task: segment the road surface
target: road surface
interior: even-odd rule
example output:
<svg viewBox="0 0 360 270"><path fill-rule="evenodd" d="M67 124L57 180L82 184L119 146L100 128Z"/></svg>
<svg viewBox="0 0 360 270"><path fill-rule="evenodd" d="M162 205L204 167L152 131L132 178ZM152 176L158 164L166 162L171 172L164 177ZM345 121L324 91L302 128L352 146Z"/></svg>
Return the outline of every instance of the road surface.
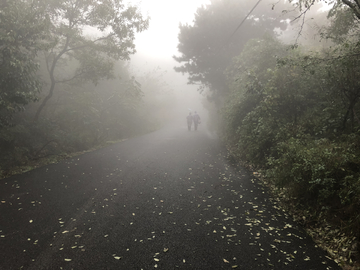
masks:
<svg viewBox="0 0 360 270"><path fill-rule="evenodd" d="M139 269L302 269L340 269L277 205L257 179L249 171L231 164L227 159L226 151L217 138L200 127L198 131L188 131L185 123L180 127L168 127L150 134L118 143L102 149L0 181L0 269Z"/></svg>

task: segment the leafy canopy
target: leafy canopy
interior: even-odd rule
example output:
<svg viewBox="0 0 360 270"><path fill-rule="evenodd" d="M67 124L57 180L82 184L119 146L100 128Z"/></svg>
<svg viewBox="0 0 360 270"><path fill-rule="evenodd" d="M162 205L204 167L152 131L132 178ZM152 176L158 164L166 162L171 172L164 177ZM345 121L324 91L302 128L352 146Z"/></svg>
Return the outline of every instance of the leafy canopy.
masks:
<svg viewBox="0 0 360 270"><path fill-rule="evenodd" d="M49 22L48 18L44 14L44 9L37 5L38 1L7 0L0 3L0 105L0 127L10 125L12 116L16 112L24 110L24 106L29 103L36 100L41 87L40 82L36 74L38 69L38 65L35 59L37 52L46 48L46 41Z"/></svg>
<svg viewBox="0 0 360 270"><path fill-rule="evenodd" d="M37 120L46 103L52 96L57 83L73 81L74 80L91 81L96 84L100 79L112 77L113 63L114 60L128 60L130 55L136 52L134 43L135 33L145 30L148 26L149 20L142 17L141 13L136 6L127 6L120 0L48 0L46 10L50 17L51 23L51 38L53 46L46 55L46 62L48 69L50 81L50 86L49 93L42 102L35 116L35 120ZM75 69L62 72L60 76L55 70L69 61L74 61L78 63Z"/></svg>

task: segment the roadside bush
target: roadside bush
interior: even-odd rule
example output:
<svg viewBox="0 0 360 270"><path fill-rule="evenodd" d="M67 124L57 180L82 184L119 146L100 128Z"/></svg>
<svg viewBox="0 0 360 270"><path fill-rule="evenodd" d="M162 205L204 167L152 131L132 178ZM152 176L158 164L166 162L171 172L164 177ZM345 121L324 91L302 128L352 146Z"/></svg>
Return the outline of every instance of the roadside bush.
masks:
<svg viewBox="0 0 360 270"><path fill-rule="evenodd" d="M89 139L83 134L74 131L70 132L62 129L54 122L47 120L39 121L35 123L23 120L16 125L0 129L0 146L1 150L0 163L0 171L6 174L7 171L16 166L26 165L39 159L45 158L88 149L94 146L94 143L89 141Z"/></svg>
<svg viewBox="0 0 360 270"><path fill-rule="evenodd" d="M279 53L280 45L274 51L287 58L278 58L276 64L266 66L266 71L257 59L248 62L246 51L236 59L240 66L228 73L229 84L232 90L229 101L223 109L223 137L233 156L261 171L264 177L277 186L288 203L302 213L301 218L308 221L336 225L342 233L346 232L352 237L360 235L360 111L358 83L355 66L356 58L348 62L348 57L333 57L333 52L339 52L330 49L326 51L309 53L302 53L300 48L287 53ZM263 54L263 49L252 46L250 52L263 57L271 57ZM353 55L359 55L357 50Z"/></svg>
<svg viewBox="0 0 360 270"><path fill-rule="evenodd" d="M308 204L314 203L334 205L339 204L346 205L357 204L360 198L360 173L359 169L360 159L360 150L354 134L347 136L343 136L343 140L339 142L334 142L324 138L323 139L313 140L309 135L306 139L291 138L285 142L279 143L276 148L277 154L277 159L273 156L268 158L267 164L270 168L266 172L266 176L271 179L280 188L286 187L289 191L303 203Z"/></svg>
<svg viewBox="0 0 360 270"><path fill-rule="evenodd" d="M265 164L267 158L271 152L275 142L275 138L277 130L277 123L268 117L266 108L259 106L256 109L248 113L242 122L238 129L236 133L238 137L237 146L237 150L243 158L244 158L249 162L257 166L260 165Z"/></svg>
<svg viewBox="0 0 360 270"><path fill-rule="evenodd" d="M26 164L29 160L33 159L40 154L41 151L50 151L51 145L47 145L46 150L43 146L50 143L46 138L49 137L49 132L51 132L51 128L49 126L48 128L40 127L40 124L31 124L25 121L24 121L14 126L8 127L0 129L0 147L2 151L0 158L0 170L6 171L11 167L15 165L22 165Z"/></svg>

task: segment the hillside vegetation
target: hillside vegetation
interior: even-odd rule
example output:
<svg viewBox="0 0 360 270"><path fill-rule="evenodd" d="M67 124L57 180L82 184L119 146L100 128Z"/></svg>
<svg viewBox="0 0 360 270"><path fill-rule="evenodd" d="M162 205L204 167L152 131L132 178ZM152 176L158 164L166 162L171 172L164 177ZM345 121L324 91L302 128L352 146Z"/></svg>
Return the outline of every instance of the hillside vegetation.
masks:
<svg viewBox="0 0 360 270"><path fill-rule="evenodd" d="M359 261L360 211L360 77L359 3L352 1L330 1L333 6L329 11L321 12L318 2L304 0L294 3L295 9L285 5L280 8L276 3L272 7L273 13L262 12L266 5L262 5L254 10L238 31L231 35L228 25L235 25L233 14L238 14L238 18L245 18L245 10L249 10L255 3L223 1L219 0L199 9L193 25L180 26L179 47L182 56L175 59L183 65L177 70L190 73L189 83L202 82L201 92L207 89L209 98L217 105L218 111L212 115L218 120L222 136L235 160L248 165L281 196L284 204L298 221L309 228L323 228L311 230L315 239L321 239L319 243L330 242L324 246L339 263L360 267L354 262ZM218 28L223 27L223 31L209 33L208 25L203 23L210 18L219 22ZM206 43L200 53L189 49L198 40ZM290 23L286 26L282 25L287 20L297 26L295 34ZM216 34L222 41L221 45L212 38ZM204 60L205 53L214 63ZM230 15L226 18L224 9L228 9ZM289 39L292 34L296 39ZM203 35L193 35L199 32ZM312 40L306 39L310 35Z"/></svg>
<svg viewBox="0 0 360 270"><path fill-rule="evenodd" d="M143 18L137 6L126 5L119 1L57 1L41 0L37 1L5 0L0 2L0 150L0 177L5 177L13 173L31 169L43 164L65 158L75 152L81 152L113 142L142 134L157 129L168 120L164 114L175 102L172 91L162 78L162 71L158 69L134 76L129 64L130 55L135 53L134 34L148 29L149 18Z"/></svg>

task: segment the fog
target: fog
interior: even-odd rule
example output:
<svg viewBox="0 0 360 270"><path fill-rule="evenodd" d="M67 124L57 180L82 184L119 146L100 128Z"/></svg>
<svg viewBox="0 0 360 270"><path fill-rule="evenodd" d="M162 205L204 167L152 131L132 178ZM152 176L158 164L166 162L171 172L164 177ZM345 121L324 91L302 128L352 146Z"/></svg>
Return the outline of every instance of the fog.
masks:
<svg viewBox="0 0 360 270"><path fill-rule="evenodd" d="M180 42L178 38L180 31L179 25L183 24L193 25L198 8L208 5L212 2L207 0L189 1L178 1L152 0L138 3L144 15L150 16L150 23L149 27L146 31L137 34L135 43L137 52L131 56L131 69L136 77L140 77L151 70L157 69L159 73L163 74L162 78L168 85L174 95L174 100L166 100L172 104L170 110L165 113L172 116L170 123L175 123L185 125L185 116L190 112L197 111L205 122L209 124L212 131L216 128L218 119L212 119L219 117L220 107L209 104L207 97L211 97L212 93L206 86L204 91L199 91L199 84L189 84L189 74L184 74L174 71L174 66L179 66L178 62L172 57L180 55L177 47ZM291 44L300 43L310 45L318 43L319 39L317 35L316 29L320 28L325 22L326 13L322 12L327 9L322 3L318 3L308 13L305 21L297 20L293 21L299 14L294 10L285 5L283 7L281 1L274 5L275 15L279 20L286 20L286 27L282 29L274 28L274 32L284 43ZM236 19L231 29L226 29L228 33L233 32L246 14L244 10L244 13ZM257 9L264 10L269 10L273 3L270 1L266 1L258 6ZM249 34L243 26L235 35L246 39ZM282 13L285 7L290 8L285 17ZM211 115L212 123L208 123L209 113ZM326 46L326 42L322 42L322 46ZM204 124L202 128L208 127ZM251 4L245 7L251 7ZM230 34L227 37L231 38ZM218 67L213 66L214 69Z"/></svg>
<svg viewBox="0 0 360 270"><path fill-rule="evenodd" d="M169 123L181 125L186 125L186 116L191 112L193 113L197 111L205 123L207 119L207 111L202 104L206 101L206 96L198 91L198 86L188 84L186 75L183 75L174 71L174 67L177 63L170 57L167 59L163 58L155 59L144 54L138 53L131 58L131 66L135 76L140 77L144 74L152 70L157 70L157 73L162 75L161 79L168 85L169 90L173 95L173 99L165 101L171 103L171 107L165 113L172 117ZM143 85L144 90L146 93L146 85Z"/></svg>
<svg viewBox="0 0 360 270"><path fill-rule="evenodd" d="M209 4L208 0L177 1L155 0L150 1L143 1L138 4L144 14L150 16L150 24L148 30L137 34L135 43L136 45L137 53L131 56L131 64L132 70L137 77L157 68L158 72L163 74L163 79L168 85L174 95L174 101L168 101L172 103L171 110L166 112L172 116L171 124L186 125L186 117L188 113L197 111L205 124L208 117L208 111L204 108L203 103L206 102L206 95L198 91L199 86L188 84L187 74L183 74L174 71L174 67L179 64L172 57L178 53L177 47L178 45L179 23L192 23L197 9L202 5Z"/></svg>
<svg viewBox="0 0 360 270"><path fill-rule="evenodd" d="M177 267L187 269L261 269L266 268L337 269L330 256L347 269L359 266L360 208L360 45L360 1L267 0L2 0L0 6L0 180L0 208L1 269L151 269L173 269ZM311 226L310 234L321 242L314 246L299 225ZM289 213L278 219L281 208Z"/></svg>
<svg viewBox="0 0 360 270"><path fill-rule="evenodd" d="M144 1L127 1L129 5L135 5L139 16L132 17L123 29L111 19L114 14L93 13L99 19L94 23L78 20L76 24L71 24L69 18L65 16L67 7L51 2L47 11L55 29L46 28L47 16L42 17L45 24L34 28L48 31L47 35L32 36L33 40L24 45L32 44L36 47L20 52L31 55L35 50L34 62L22 63L24 56L19 61L18 72L23 72L23 66L39 64L39 68L28 69L37 71L33 81L19 81L16 76L7 80L13 82L13 88L6 84L3 89L22 89L21 99L17 93L0 111L0 123L6 130L2 144L6 150L3 158L14 164L21 162L22 158L8 159L7 156L13 157L14 149L20 149L18 155L31 159L45 156L84 150L89 148L155 131L167 125L172 125L186 129L186 115L196 112L200 115L202 122L200 130L213 133L222 128L221 113L231 94L233 60L241 54L249 40L273 36L288 44L296 41L311 44L318 44L314 23L318 26L325 22L324 15L318 16L317 9L311 9L313 20L306 20L304 24L300 22L291 22L299 13L288 13L284 15L282 11L290 8L287 2L262 1L243 25L239 26L254 6L253 1L165 0L148 0ZM25 24L19 18L18 25L10 25L11 30L17 27L22 31ZM133 14L125 7L111 7L123 10L124 14ZM2 96L4 100L11 95L11 91ZM68 42L68 33L78 33L79 36L71 34ZM32 70L29 75L23 78L33 78ZM9 61L9 68L13 66L14 61ZM16 70L5 75L17 74ZM56 8L64 12L53 12ZM109 42L100 43L108 38ZM7 138L17 138L12 141Z"/></svg>

